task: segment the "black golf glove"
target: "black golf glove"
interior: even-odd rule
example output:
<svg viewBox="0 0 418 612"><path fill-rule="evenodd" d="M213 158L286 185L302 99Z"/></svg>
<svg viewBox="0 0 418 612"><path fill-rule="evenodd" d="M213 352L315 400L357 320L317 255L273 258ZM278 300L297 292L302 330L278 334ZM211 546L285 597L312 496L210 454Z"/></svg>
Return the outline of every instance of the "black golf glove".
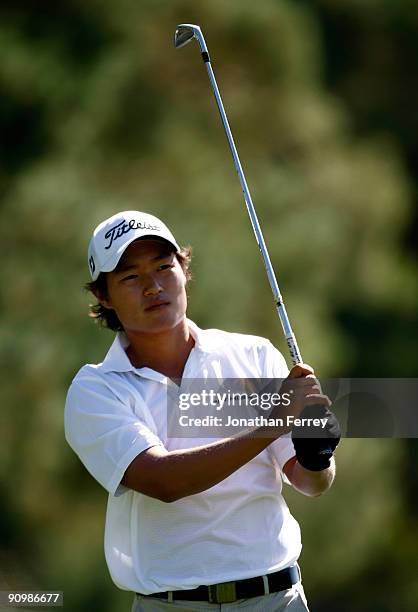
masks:
<svg viewBox="0 0 418 612"><path fill-rule="evenodd" d="M336 417L326 406L320 405L314 405L310 406L306 406L299 416L300 419L327 419L325 427L309 425L293 426L292 433L292 439L298 462L305 468L312 471L320 471L329 467L333 453L340 440L341 434L340 426Z"/></svg>

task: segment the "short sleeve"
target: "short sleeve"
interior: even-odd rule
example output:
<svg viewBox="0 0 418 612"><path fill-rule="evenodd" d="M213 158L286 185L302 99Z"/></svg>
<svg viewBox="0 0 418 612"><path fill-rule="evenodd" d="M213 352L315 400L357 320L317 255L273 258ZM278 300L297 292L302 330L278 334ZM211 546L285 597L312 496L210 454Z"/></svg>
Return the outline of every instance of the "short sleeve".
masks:
<svg viewBox="0 0 418 612"><path fill-rule="evenodd" d="M127 468L136 456L148 448L162 444L161 439L150 430L145 413L143 419L134 412L128 402L124 402L112 392L110 388L99 375L87 374L74 380L68 391L65 408L65 436L68 443L94 478L112 495L121 495L126 489L120 483Z"/></svg>

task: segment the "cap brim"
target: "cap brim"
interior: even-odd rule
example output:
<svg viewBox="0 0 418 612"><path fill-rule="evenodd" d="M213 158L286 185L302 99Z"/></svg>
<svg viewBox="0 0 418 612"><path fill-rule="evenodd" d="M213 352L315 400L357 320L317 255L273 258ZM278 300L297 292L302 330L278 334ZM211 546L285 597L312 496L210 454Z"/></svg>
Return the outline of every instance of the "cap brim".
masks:
<svg viewBox="0 0 418 612"><path fill-rule="evenodd" d="M181 250L180 249L179 245L174 241L165 236L158 234L139 232L130 236L112 255L101 267L96 277L96 279L101 272L110 272L114 270L117 266L123 254L130 245L135 241L141 239L153 239L161 241L162 240L172 245L176 252Z"/></svg>

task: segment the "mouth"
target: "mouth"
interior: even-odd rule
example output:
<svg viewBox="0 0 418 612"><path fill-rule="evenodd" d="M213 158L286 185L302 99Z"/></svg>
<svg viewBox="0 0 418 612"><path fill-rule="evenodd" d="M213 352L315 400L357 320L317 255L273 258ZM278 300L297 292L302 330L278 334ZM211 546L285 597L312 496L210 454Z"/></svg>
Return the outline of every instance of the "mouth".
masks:
<svg viewBox="0 0 418 612"><path fill-rule="evenodd" d="M144 309L147 312L149 312L157 310L162 309L170 304L169 302L156 302L152 304Z"/></svg>

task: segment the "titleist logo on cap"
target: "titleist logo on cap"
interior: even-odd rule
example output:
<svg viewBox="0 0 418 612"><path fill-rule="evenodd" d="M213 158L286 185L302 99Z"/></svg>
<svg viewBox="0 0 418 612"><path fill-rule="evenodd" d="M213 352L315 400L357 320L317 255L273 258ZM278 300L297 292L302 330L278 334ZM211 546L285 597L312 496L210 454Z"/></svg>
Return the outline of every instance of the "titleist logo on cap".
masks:
<svg viewBox="0 0 418 612"><path fill-rule="evenodd" d="M111 228L106 232L105 237L110 242L103 248L108 249L112 246L114 241L121 237L125 234L132 230L141 229L153 231L161 231L161 227L144 222L133 220L127 221L124 220L117 224Z"/></svg>

